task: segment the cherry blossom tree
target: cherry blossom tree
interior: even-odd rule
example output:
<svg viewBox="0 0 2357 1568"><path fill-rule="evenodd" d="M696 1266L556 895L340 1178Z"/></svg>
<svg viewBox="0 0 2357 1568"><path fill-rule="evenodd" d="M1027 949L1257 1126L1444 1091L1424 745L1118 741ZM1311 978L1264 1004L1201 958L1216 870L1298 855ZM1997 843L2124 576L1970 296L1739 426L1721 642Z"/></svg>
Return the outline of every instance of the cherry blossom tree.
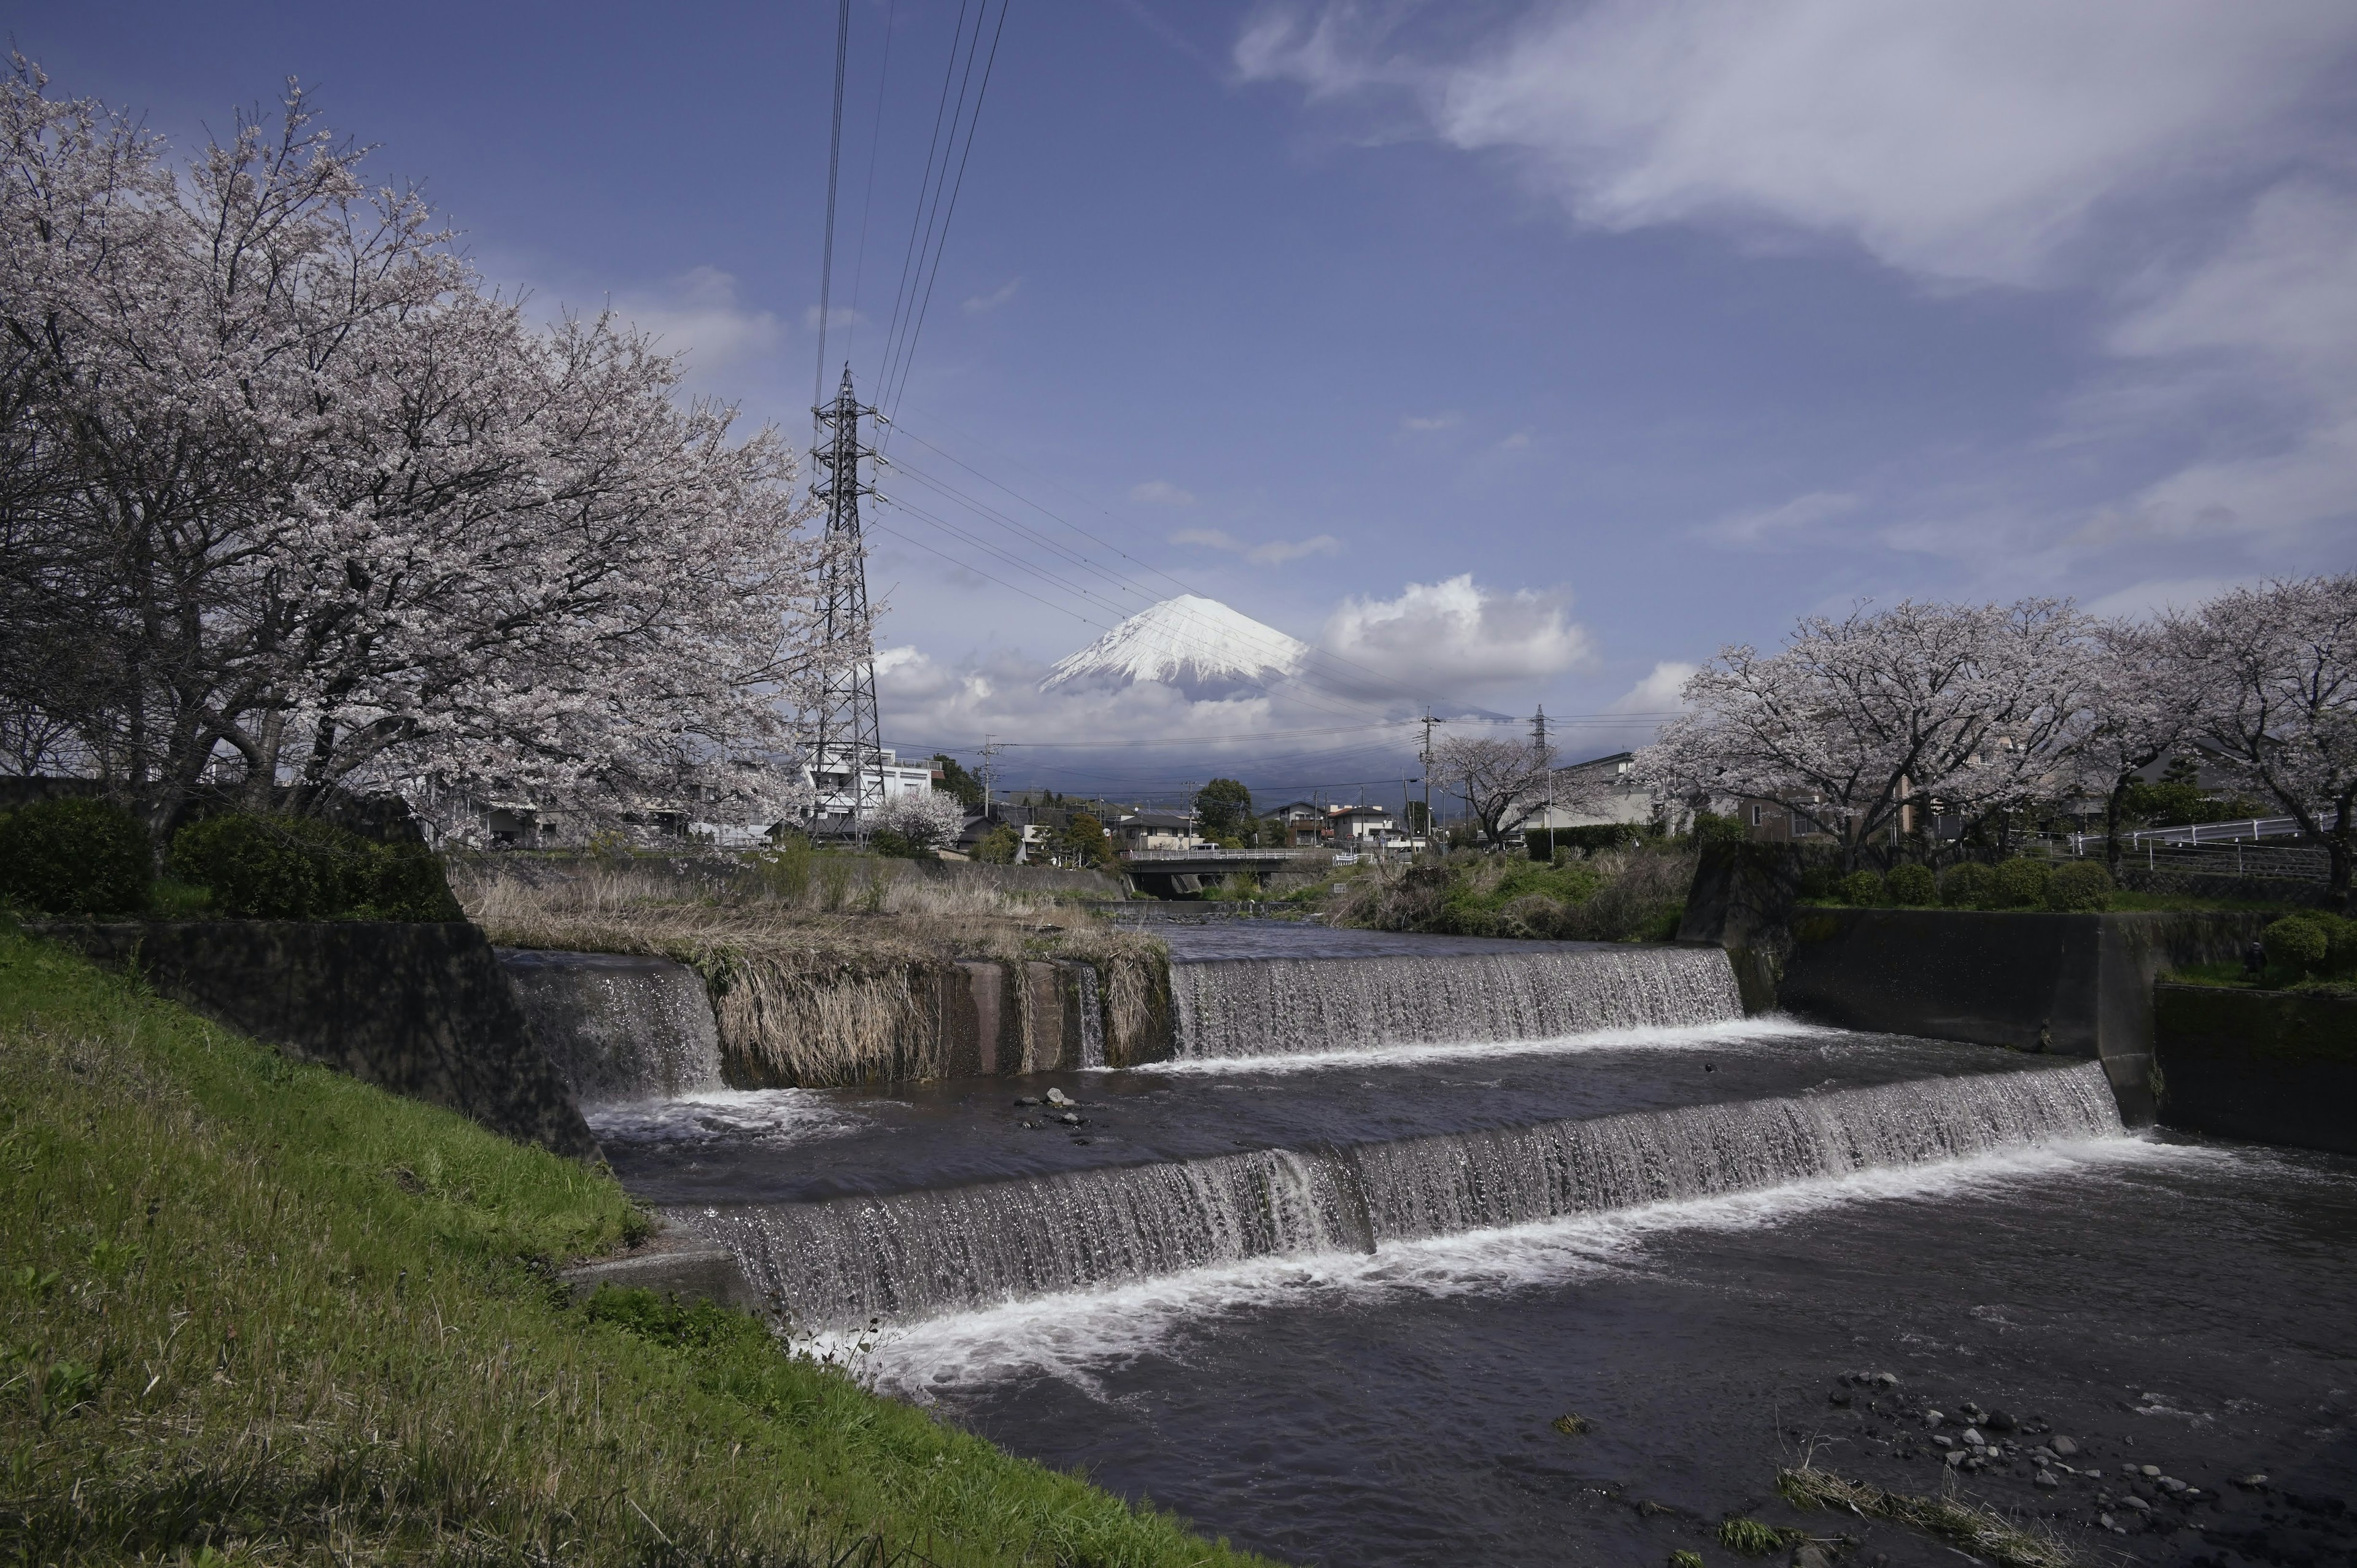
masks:
<svg viewBox="0 0 2357 1568"><path fill-rule="evenodd" d="M2330 856L2330 891L2345 899L2351 893L2357 809L2357 573L2233 590L2166 623L2190 659L2209 667L2216 678L2198 713L2201 737L2219 757L2273 798Z"/></svg>
<svg viewBox="0 0 2357 1568"><path fill-rule="evenodd" d="M774 821L801 781L786 722L826 660L853 656L861 645L818 637L813 588L827 549L791 499L793 461L774 430L738 435L732 409L680 400L675 362L608 315L535 327L517 303L487 291L414 191L367 186L360 151L317 129L303 93L291 86L274 126L245 119L175 178L159 143L90 100L60 101L21 59L0 96L0 443L13 467L0 489L0 608L11 613L0 693L70 723L94 765L158 802L159 829L203 777L226 766L250 800L313 808L340 788L490 786L589 812L690 804L706 820Z"/></svg>
<svg viewBox="0 0 2357 1568"><path fill-rule="evenodd" d="M2099 623L2093 628L2087 712L2069 746L2080 789L2104 802L2107 862L2115 872L2122 857L2117 834L2124 801L2144 770L2177 750L2197 734L2214 683L2211 668L2201 658L2190 656L2184 639L2169 628L2121 620Z"/></svg>
<svg viewBox="0 0 2357 1568"><path fill-rule="evenodd" d="M956 796L945 790L937 789L895 795L884 802L872 820L876 827L898 833L918 849L935 849L955 843L964 825L967 813Z"/></svg>
<svg viewBox="0 0 2357 1568"><path fill-rule="evenodd" d="M1538 811L1552 759L1552 748L1543 750L1531 742L1493 736L1446 736L1434 746L1434 771L1449 791L1463 800L1487 842L1493 847Z"/></svg>
<svg viewBox="0 0 2357 1568"><path fill-rule="evenodd" d="M2083 721L2090 676L2092 620L2065 602L2029 598L2009 607L1904 603L1881 612L1859 608L1843 619L1805 618L1779 651L1729 646L1689 681L1683 693L1689 711L1637 757L1638 776L1662 795L1696 800L1751 797L1783 800L1835 835L1851 865L1869 840L1896 835L1910 803L1984 817L2067 789L2067 747Z"/></svg>

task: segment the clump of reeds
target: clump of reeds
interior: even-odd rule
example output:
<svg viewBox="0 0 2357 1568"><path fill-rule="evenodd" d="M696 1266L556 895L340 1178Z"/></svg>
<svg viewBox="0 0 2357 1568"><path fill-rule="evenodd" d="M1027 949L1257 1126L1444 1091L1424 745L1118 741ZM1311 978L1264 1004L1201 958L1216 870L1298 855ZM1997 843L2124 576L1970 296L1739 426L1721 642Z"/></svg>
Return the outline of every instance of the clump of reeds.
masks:
<svg viewBox="0 0 2357 1568"><path fill-rule="evenodd" d="M1798 1509L1832 1508L1864 1518L1885 1520L1925 1531L2004 1568L2073 1568L2074 1559L2065 1547L2050 1535L2024 1529L1994 1509L1951 1494L1929 1498L1899 1494L1807 1466L1778 1471L1777 1489Z"/></svg>
<svg viewBox="0 0 2357 1568"><path fill-rule="evenodd" d="M499 945L663 956L696 970L712 995L724 1052L765 1083L818 1086L938 1076L947 1069L938 1016L940 987L957 961L1081 960L1097 968L1108 1015L1108 1057L1126 1061L1153 1036L1166 1003L1162 941L1051 901L978 883L931 876L898 861L813 850L792 842L778 850L679 867L651 859L554 865L520 858L460 862L451 884L470 916Z"/></svg>

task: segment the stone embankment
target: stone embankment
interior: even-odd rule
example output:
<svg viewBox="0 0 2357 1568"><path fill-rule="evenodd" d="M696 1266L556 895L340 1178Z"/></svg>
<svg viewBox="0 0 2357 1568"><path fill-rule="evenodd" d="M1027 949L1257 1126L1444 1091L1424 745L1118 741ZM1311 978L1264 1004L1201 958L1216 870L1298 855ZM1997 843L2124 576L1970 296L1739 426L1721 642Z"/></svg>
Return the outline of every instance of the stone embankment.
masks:
<svg viewBox="0 0 2357 1568"><path fill-rule="evenodd" d="M347 921L150 920L91 925L58 923L41 929L103 963L134 971L158 993L301 1058L323 1063L387 1090L453 1110L499 1133L577 1158L595 1159L599 1152L566 1079L541 1049L489 941L472 924Z"/></svg>

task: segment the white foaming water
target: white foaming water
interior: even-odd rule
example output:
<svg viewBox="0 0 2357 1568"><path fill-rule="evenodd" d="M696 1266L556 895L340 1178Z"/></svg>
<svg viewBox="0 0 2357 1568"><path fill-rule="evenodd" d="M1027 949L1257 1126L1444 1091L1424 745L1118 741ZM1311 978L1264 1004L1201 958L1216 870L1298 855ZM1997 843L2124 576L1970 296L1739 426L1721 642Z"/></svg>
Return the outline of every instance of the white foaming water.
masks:
<svg viewBox="0 0 2357 1568"><path fill-rule="evenodd" d="M1699 1105L1330 1148L1275 1149L820 1202L735 1205L671 1211L675 1223L731 1247L763 1295L780 1301L803 1328L921 1317L1272 1257L1297 1258L1577 1215L1602 1215L1878 1169L1921 1166L1995 1150L2121 1134L2120 1121L2100 1063L1916 1081Z"/></svg>
<svg viewBox="0 0 2357 1568"><path fill-rule="evenodd" d="M810 1141L855 1130L866 1121L821 1091L800 1088L754 1090L713 1090L677 1098L608 1105L585 1111L585 1118L596 1136L632 1143L690 1143L724 1139L770 1144Z"/></svg>
<svg viewBox="0 0 2357 1568"><path fill-rule="evenodd" d="M1703 1024L1740 1018L1740 998L1726 952L1713 949L1629 946L1361 958L1221 960L1172 965L1171 988L1177 1015L1176 1055L1183 1059L1333 1053L1383 1046L1560 1038L1605 1029Z"/></svg>
<svg viewBox="0 0 2357 1568"><path fill-rule="evenodd" d="M1025 1300L886 1329L867 1354L866 1369L879 1388L911 1400L1026 1376L1051 1376L1095 1393L1100 1371L1158 1351L1178 1336L1229 1317L1273 1310L1373 1305L1385 1299L1485 1295L1566 1285L1637 1262L1648 1240L1667 1231L1768 1228L1858 1203L1943 1199L2024 1187L2034 1188L2113 1168L2231 1159L2228 1151L2117 1136L2064 1140L1910 1167L1871 1169L1785 1183L1771 1187L1382 1245L1373 1254L1337 1251L1305 1256L1265 1258L1090 1291Z"/></svg>
<svg viewBox="0 0 2357 1568"><path fill-rule="evenodd" d="M1105 1067L1103 1022L1097 973L1092 963L1075 964L1078 996L1080 1048L1080 1066L1085 1069L1100 1069Z"/></svg>
<svg viewBox="0 0 2357 1568"><path fill-rule="evenodd" d="M1329 1069L1406 1065L1609 1049L1647 1048L1673 1051L1729 1047L1753 1043L1808 1039L1831 1041L1847 1037L1851 1032L1775 1015L1696 1024L1609 1028L1556 1036L1497 1041L1479 1039L1349 1048L1276 1055L1179 1058L1152 1065L1148 1070L1157 1073L1201 1074L1305 1072Z"/></svg>

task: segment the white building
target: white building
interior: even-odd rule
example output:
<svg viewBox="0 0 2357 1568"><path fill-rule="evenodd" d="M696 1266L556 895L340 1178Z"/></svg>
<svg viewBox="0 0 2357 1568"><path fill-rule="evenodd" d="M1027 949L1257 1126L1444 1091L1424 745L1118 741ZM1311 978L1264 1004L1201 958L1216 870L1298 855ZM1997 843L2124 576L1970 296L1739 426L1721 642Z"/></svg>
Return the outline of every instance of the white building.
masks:
<svg viewBox="0 0 2357 1568"><path fill-rule="evenodd" d="M809 815L811 827L819 832L850 832L853 811L852 760L855 749L847 745L830 745L813 765L806 762L802 771L817 797ZM892 747L882 747L866 757L857 793L862 811L871 814L885 803L904 795L927 793L932 789L933 768L931 762L902 763Z"/></svg>
<svg viewBox="0 0 2357 1568"><path fill-rule="evenodd" d="M1534 805L1533 813L1520 825L1528 830L1616 825L1642 826L1654 819L1657 803L1652 792L1637 782L1633 774L1633 752L1621 752L1556 769Z"/></svg>

